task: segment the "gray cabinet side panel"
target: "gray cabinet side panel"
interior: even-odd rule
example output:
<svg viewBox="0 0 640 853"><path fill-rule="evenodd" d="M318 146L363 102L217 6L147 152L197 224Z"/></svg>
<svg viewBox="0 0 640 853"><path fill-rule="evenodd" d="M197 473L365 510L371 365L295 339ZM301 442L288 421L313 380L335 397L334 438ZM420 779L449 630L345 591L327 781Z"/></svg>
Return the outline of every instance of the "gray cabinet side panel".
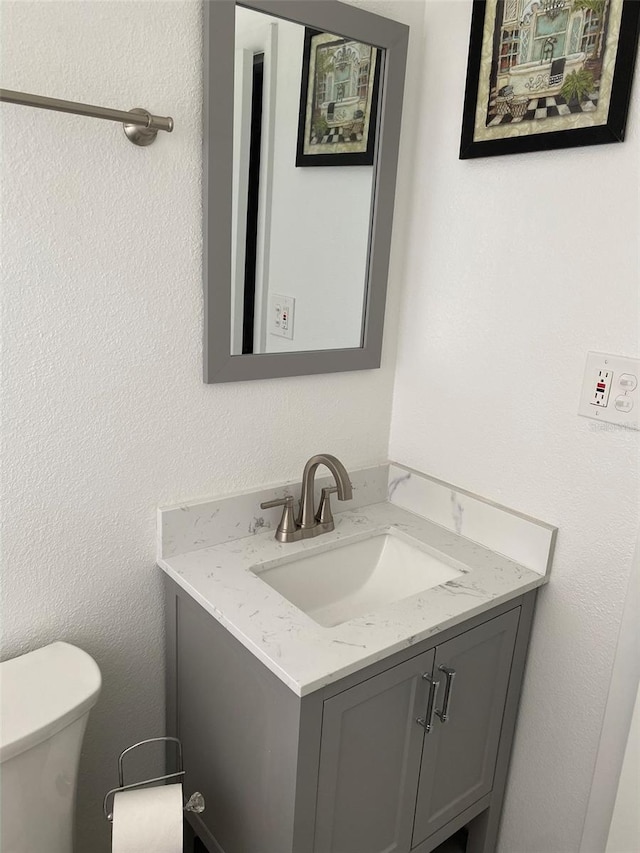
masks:
<svg viewBox="0 0 640 853"><path fill-rule="evenodd" d="M423 732L415 718L425 713L428 687L421 675L432 671L434 652L429 651L325 701L324 705L314 853L407 853L410 845L411 818L414 806Z"/></svg>
<svg viewBox="0 0 640 853"><path fill-rule="evenodd" d="M455 669L448 720L444 724L436 716L433 730L425 737L413 837L414 847L492 789L506 697L520 612L519 607L437 647L434 674L442 682L436 709L442 710L445 676L438 668L444 666Z"/></svg>
<svg viewBox="0 0 640 853"><path fill-rule="evenodd" d="M177 713L177 697L176 693L177 681L176 631L177 623L177 598L174 584L166 576L164 585L165 591L165 697L166 735L177 737L178 726ZM169 765L170 757L168 745L167 750L167 768Z"/></svg>
<svg viewBox="0 0 640 853"><path fill-rule="evenodd" d="M206 809L201 818L215 844L213 850L228 853L290 853L293 849L293 812L295 800L300 700L207 613L187 596L178 591L176 635L177 663L176 671L178 735L183 743L186 790L200 790L205 797Z"/></svg>
<svg viewBox="0 0 640 853"><path fill-rule="evenodd" d="M293 848L296 853L313 853L315 831L316 803L322 731L323 703L321 691L317 691L302 698L298 747L298 763L296 793Z"/></svg>
<svg viewBox="0 0 640 853"><path fill-rule="evenodd" d="M537 594L537 590L533 590L524 597L518 631L504 716L491 800L491 806L468 825L467 853L495 853L504 797L522 687L525 671L525 667Z"/></svg>

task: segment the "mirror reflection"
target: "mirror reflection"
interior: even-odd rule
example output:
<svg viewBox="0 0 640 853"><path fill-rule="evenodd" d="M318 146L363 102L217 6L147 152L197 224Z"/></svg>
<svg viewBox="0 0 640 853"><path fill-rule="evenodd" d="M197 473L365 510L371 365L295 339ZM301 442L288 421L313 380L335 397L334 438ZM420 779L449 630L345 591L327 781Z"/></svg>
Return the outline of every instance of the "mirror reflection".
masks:
<svg viewBox="0 0 640 853"><path fill-rule="evenodd" d="M231 351L232 355L358 348L362 346L374 180L374 160L383 50L339 35L317 32L298 24L236 5L234 121Z"/></svg>

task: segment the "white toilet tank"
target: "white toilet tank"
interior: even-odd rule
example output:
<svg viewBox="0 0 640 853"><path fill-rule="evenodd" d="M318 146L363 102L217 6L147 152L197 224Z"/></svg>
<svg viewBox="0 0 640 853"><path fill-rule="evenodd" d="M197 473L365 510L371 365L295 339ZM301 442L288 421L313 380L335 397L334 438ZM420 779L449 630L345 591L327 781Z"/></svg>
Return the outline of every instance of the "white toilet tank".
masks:
<svg viewBox="0 0 640 853"><path fill-rule="evenodd" d="M0 852L5 853L72 853L74 806L79 756L89 712L97 700L101 684L100 670L94 660L81 649L63 642L55 643L0 664Z"/></svg>

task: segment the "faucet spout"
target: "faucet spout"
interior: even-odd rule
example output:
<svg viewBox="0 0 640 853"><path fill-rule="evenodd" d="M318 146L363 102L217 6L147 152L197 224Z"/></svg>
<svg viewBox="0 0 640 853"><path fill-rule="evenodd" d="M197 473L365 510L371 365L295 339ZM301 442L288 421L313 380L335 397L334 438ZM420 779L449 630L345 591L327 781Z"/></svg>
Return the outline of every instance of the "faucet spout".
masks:
<svg viewBox="0 0 640 853"><path fill-rule="evenodd" d="M318 454L309 459L304 467L301 493L299 517L295 520L293 514L293 499L291 495L261 503L261 508L268 509L278 506L283 506L283 514L275 534L276 541L286 543L311 538L335 529L329 497L336 491L339 500L350 500L352 496L352 487L348 473L344 466L335 456L327 454ZM321 465L325 465L332 472L336 486L322 488L322 495L317 515L314 506L314 486L316 470Z"/></svg>
<svg viewBox="0 0 640 853"><path fill-rule="evenodd" d="M352 487L347 470L337 457L329 454L319 454L310 458L306 463L303 474L300 508L299 525L302 529L314 527L316 524L314 504L314 486L316 469L321 465L325 465L331 472L335 480L337 489L337 496L339 500L350 500L352 496Z"/></svg>

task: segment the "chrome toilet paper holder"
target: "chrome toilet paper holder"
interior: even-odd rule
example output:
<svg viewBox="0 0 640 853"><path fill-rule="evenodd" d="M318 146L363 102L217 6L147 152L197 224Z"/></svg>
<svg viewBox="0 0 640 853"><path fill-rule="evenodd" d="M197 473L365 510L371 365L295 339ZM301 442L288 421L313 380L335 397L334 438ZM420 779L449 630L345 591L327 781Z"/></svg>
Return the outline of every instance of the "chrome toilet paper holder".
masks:
<svg viewBox="0 0 640 853"><path fill-rule="evenodd" d="M158 784L170 780L178 781L184 777L183 756L181 741L177 738L168 736L148 739L136 743L121 752L118 759L118 776L119 786L108 791L104 798L103 809L105 817L109 822L113 822L113 813L109 811L109 798L122 791L132 790L149 785ZM124 756L134 750L145 745L158 742L175 743L177 748L177 758L178 770L164 775L128 784L124 783ZM205 810L205 803L202 794L196 791L189 798L182 810L199 814Z"/></svg>

